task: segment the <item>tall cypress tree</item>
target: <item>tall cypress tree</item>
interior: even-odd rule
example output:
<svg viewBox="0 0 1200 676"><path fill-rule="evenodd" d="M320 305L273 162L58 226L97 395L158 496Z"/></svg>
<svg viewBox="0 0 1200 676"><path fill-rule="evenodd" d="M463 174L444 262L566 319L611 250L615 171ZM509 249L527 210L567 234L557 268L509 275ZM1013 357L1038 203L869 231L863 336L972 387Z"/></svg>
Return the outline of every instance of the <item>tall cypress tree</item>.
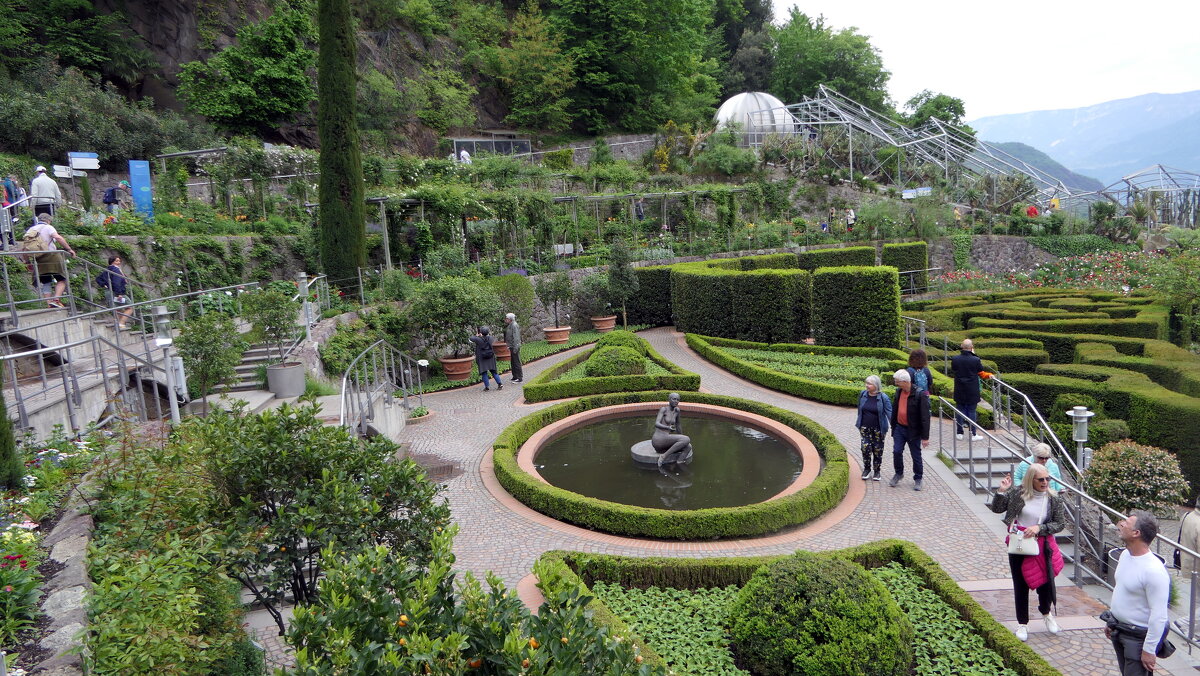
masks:
<svg viewBox="0 0 1200 676"><path fill-rule="evenodd" d="M355 106L356 96L356 46L350 0L318 0L319 41L318 78L318 132L320 143L320 181L319 186L321 255L326 274L333 280L355 278L358 269L366 264L363 173Z"/></svg>
<svg viewBox="0 0 1200 676"><path fill-rule="evenodd" d="M25 472L24 465L17 449L13 425L8 416L5 400L0 395L0 485L10 489L16 489L22 486L22 482ZM3 388L3 373L0 369L0 392Z"/></svg>

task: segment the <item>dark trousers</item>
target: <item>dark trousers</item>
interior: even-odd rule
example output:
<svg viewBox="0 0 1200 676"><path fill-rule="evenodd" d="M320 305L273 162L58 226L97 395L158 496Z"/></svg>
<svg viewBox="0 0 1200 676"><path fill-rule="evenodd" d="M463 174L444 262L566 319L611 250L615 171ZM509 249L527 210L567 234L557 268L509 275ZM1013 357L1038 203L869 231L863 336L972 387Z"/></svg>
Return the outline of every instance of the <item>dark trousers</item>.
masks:
<svg viewBox="0 0 1200 676"><path fill-rule="evenodd" d="M893 453L893 461L895 474L903 476L904 470L904 452L906 445L911 456L913 467L913 479L917 481L921 480L923 476L923 460L921 454L921 436L910 430L906 425L896 425L893 431L894 444Z"/></svg>
<svg viewBox="0 0 1200 676"><path fill-rule="evenodd" d="M1133 637L1114 629L1111 634L1111 639L1116 655L1121 676L1150 676L1153 672L1148 671L1142 666L1141 657L1144 635L1140 637Z"/></svg>
<svg viewBox="0 0 1200 676"><path fill-rule="evenodd" d="M1022 564L1026 556L1009 554L1010 569L1013 580L1015 606L1018 624L1027 625L1029 621L1029 589L1022 572ZM1036 589L1038 600L1038 610L1044 615L1051 612L1052 596L1051 582L1047 582ZM1012 537L1020 537L1019 533Z"/></svg>
<svg viewBox="0 0 1200 676"><path fill-rule="evenodd" d="M51 202L46 204L36 204L33 208L35 216L42 214L48 214L53 215L54 210L54 206Z"/></svg>
<svg viewBox="0 0 1200 676"><path fill-rule="evenodd" d="M511 379L518 380L523 380L523 368L519 353L521 349L518 347L514 349L510 347L510 355Z"/></svg>
<svg viewBox="0 0 1200 676"><path fill-rule="evenodd" d="M978 419L977 408L979 402L977 401L970 403L961 403L956 400L955 407L964 415L955 415L955 428L956 434L963 434L964 427L968 427L966 421L962 419L964 416L972 421L977 423ZM977 427L971 427L968 431L972 434L976 434Z"/></svg>

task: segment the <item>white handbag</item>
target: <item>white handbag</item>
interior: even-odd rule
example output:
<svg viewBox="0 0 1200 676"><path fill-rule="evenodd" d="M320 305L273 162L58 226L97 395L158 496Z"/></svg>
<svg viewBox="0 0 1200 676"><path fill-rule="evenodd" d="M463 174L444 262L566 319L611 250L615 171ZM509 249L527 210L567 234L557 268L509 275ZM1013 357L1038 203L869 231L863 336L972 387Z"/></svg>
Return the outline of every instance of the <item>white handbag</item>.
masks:
<svg viewBox="0 0 1200 676"><path fill-rule="evenodd" d="M1008 537L1007 548L1007 552L1012 555L1035 556L1040 553L1037 537L1025 537L1022 531L1010 533Z"/></svg>

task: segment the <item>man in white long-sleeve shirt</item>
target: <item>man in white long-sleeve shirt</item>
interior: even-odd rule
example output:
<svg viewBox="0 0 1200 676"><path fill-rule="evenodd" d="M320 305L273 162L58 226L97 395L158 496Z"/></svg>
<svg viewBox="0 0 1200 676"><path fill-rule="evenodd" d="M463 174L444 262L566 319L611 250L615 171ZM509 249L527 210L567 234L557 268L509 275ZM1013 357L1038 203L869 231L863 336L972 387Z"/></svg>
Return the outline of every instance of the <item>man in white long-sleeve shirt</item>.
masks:
<svg viewBox="0 0 1200 676"><path fill-rule="evenodd" d="M60 190L55 181L47 175L44 165L35 168L35 177L31 183L30 198L35 214L52 214L62 203L62 198Z"/></svg>
<svg viewBox="0 0 1200 676"><path fill-rule="evenodd" d="M1148 512L1138 510L1118 523L1118 530L1126 548L1119 560L1110 612L1120 624L1107 626L1105 632L1113 644L1122 676L1144 676L1154 671L1158 646L1167 628L1170 578L1162 561L1150 551L1149 545L1157 535L1158 525L1156 518Z"/></svg>

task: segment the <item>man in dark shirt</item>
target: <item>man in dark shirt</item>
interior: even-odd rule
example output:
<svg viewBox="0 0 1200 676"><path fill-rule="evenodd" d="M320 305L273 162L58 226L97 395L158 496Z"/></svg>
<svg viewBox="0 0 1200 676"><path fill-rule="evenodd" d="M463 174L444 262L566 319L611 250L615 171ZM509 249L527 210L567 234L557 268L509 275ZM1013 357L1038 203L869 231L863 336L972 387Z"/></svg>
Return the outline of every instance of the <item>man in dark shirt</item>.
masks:
<svg viewBox="0 0 1200 676"><path fill-rule="evenodd" d="M894 381L897 386L890 420L894 442L893 457L895 473L889 483L889 487L896 487L903 476L904 468L904 453L906 446L911 456L913 465L914 491L922 491L923 463L921 450L929 445L931 412L928 392L914 388L911 381L911 376L905 368L894 373Z"/></svg>
<svg viewBox="0 0 1200 676"><path fill-rule="evenodd" d="M951 369L954 380L954 395L955 407L965 416L973 422L977 422L977 407L980 400L980 372L984 371L981 359L973 351L973 343L969 338L961 342L961 353L951 359ZM964 438L964 428L968 424L959 416L955 416L956 438L960 440ZM975 426L970 426L973 441L981 441L982 437Z"/></svg>

